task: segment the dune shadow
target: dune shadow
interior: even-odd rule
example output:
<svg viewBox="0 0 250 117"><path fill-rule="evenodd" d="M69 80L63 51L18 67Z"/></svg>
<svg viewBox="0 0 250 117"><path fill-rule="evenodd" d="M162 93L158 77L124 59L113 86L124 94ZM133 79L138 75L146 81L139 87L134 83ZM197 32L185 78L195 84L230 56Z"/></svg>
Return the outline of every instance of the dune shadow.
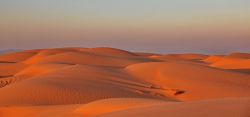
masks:
<svg viewBox="0 0 250 117"><path fill-rule="evenodd" d="M185 93L185 91L181 90L179 90L174 93L175 96L180 95Z"/></svg>
<svg viewBox="0 0 250 117"><path fill-rule="evenodd" d="M250 74L250 69L232 69L229 71L233 71L242 73L246 74Z"/></svg>
<svg viewBox="0 0 250 117"><path fill-rule="evenodd" d="M17 62L5 61L0 61L0 63L15 63Z"/></svg>
<svg viewBox="0 0 250 117"><path fill-rule="evenodd" d="M4 78L13 77L13 75L9 75L5 76L0 76L0 78Z"/></svg>

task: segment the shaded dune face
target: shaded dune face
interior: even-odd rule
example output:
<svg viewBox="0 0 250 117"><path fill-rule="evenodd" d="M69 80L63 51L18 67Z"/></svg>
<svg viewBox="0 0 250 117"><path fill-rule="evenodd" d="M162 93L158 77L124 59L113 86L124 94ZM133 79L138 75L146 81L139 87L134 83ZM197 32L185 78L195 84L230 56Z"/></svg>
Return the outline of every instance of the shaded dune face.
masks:
<svg viewBox="0 0 250 117"><path fill-rule="evenodd" d="M36 117L46 117L50 116L57 117L79 117L83 116L92 117L96 116L101 117L153 116L163 116L170 115L174 117L184 116L180 114L189 112L189 116L198 117L197 111L212 114L206 114L209 116L227 116L248 117L250 113L245 113L248 108L250 93L250 74L248 74L249 66L249 54L243 53L236 53L228 55L213 55L189 54L176 54L164 55L149 53L135 53L113 48L108 48L104 47L98 48L81 48L74 47L70 48L59 48L32 50L7 54L0 56L0 117L25 117L29 116ZM231 112L233 109L235 113L226 114L227 111ZM205 109L198 107L207 107Z"/></svg>

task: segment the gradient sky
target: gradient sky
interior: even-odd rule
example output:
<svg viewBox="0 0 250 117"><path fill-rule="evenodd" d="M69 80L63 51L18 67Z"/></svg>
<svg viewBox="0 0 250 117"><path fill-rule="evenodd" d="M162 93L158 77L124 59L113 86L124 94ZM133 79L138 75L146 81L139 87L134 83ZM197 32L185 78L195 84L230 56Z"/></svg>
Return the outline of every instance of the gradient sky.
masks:
<svg viewBox="0 0 250 117"><path fill-rule="evenodd" d="M136 51L170 53L208 53L217 54L235 52L250 52L250 0L0 0L0 49L27 49L51 47L61 47L72 46L91 47L106 46Z"/></svg>

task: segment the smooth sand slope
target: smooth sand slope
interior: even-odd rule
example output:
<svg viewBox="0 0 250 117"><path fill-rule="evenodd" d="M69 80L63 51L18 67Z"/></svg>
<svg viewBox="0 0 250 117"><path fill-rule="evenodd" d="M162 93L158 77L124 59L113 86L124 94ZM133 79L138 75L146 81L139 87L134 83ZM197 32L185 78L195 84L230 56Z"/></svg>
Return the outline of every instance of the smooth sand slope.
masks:
<svg viewBox="0 0 250 117"><path fill-rule="evenodd" d="M248 99L242 99L238 98L240 99L229 99L215 100L203 101L193 102L173 103L163 103L149 106L134 108L129 109L121 111L111 113L107 113L97 117L129 117L133 116L140 117L168 117L166 116L173 117L248 117L250 113L249 111L250 105L249 107L250 103L249 97Z"/></svg>
<svg viewBox="0 0 250 117"><path fill-rule="evenodd" d="M143 63L127 66L126 69L128 72L137 78L143 80L161 87L161 88L166 89L166 94L171 94L177 98L185 101L192 100L209 99L214 98L237 97L249 97L250 93L246 93L246 90L250 90L250 76L245 74L237 73L233 73L229 71L216 69L208 67L203 65L186 62L182 62L171 61L167 62L157 62ZM168 89L180 91L180 94L175 92L171 93Z"/></svg>
<svg viewBox="0 0 250 117"><path fill-rule="evenodd" d="M48 49L30 50L2 55L0 57L0 117L80 117L84 116L89 117L127 117L131 116L146 117L151 117L155 116L162 117L168 116L175 117L198 117L202 116L209 117L220 117L224 116L233 117L246 117L250 116L250 75L248 71L250 67L249 63L250 57L248 53L235 53L227 55L177 54L164 55L148 53L134 53L118 49L101 47L102 48L58 48Z"/></svg>
<svg viewBox="0 0 250 117"><path fill-rule="evenodd" d="M213 55L205 59L202 60L210 65L209 66L222 69L226 69L234 71L238 71L238 72L250 74L250 54L246 53L233 53L233 54L221 56L220 54L220 56L216 55L216 56Z"/></svg>

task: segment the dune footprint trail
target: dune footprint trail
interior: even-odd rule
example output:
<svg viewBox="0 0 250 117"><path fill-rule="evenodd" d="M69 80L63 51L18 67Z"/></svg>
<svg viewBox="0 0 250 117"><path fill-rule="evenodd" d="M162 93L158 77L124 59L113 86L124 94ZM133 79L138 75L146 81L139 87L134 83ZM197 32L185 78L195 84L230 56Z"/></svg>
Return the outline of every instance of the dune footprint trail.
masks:
<svg viewBox="0 0 250 117"><path fill-rule="evenodd" d="M175 113L191 112L193 117L201 115L196 114L197 110L206 113L211 113L211 116L224 116L226 111L235 110L234 116L245 117L249 116L249 106L245 105L249 103L250 93L250 74L236 70L243 69L248 69L248 54L237 54L218 56L211 55L187 54L175 54L167 55L140 53L135 53L113 48L58 48L48 49L30 50L2 55L0 57L0 117L47 117L51 116L56 117L69 117L67 116L78 117L83 116L92 117L96 116L101 117L109 117L146 116L152 116L156 114L160 116L172 115L172 117L178 117L183 115L174 114L172 110L176 109ZM221 103L219 109L224 109L221 112L214 109L216 103ZM206 110L196 107L205 106ZM228 108L229 105L236 107Z"/></svg>

